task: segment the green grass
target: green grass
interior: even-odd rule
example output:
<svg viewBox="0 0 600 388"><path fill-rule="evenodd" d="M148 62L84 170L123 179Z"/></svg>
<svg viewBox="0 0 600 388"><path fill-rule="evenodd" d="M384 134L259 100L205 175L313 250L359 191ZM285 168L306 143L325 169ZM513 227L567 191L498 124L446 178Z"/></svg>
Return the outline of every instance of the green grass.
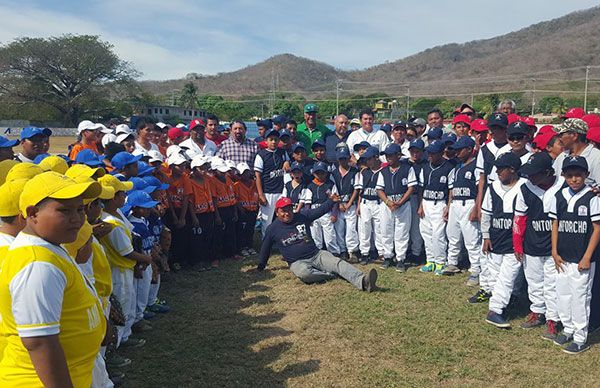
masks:
<svg viewBox="0 0 600 388"><path fill-rule="evenodd" d="M162 284L161 296L172 306L172 312L153 319L154 330L145 336L149 340L145 348L126 351L122 354L133 359L133 364L125 370L128 387L151 387L210 386L223 387L334 386L338 387L373 386L383 387L448 385L459 386L595 386L600 379L600 346L578 356L565 355L557 346L541 339L542 328L524 330L517 326L523 319L523 311L513 312L513 330L499 330L483 322L488 305L469 305L466 300L475 290L464 285L467 276L441 277L419 273L414 267L403 275L391 270L380 272L380 291L370 294L359 292L341 279L318 285L304 285L294 278L282 261L271 258L269 270L263 273L248 272L255 263L224 263L219 270L201 273L179 271Z"/></svg>

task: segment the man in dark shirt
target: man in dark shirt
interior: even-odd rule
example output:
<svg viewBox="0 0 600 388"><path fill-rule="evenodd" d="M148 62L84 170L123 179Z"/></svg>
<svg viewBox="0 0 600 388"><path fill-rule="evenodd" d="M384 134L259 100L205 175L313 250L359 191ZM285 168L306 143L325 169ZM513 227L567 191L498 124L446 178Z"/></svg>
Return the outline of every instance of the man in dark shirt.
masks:
<svg viewBox="0 0 600 388"><path fill-rule="evenodd" d="M323 205L317 208L303 210L299 213L294 213L292 201L286 197L279 198L275 206L276 220L267 227L263 240L260 253L260 260L257 268L260 272L265 269L273 246L278 249L289 266L293 274L306 284L330 280L338 276L353 284L356 288L369 292L374 291L376 287L377 273L375 269L371 269L366 275L348 263L334 256L330 252L319 250L315 244L310 231L310 224L331 210L335 202L339 202L341 198L337 194L332 196Z"/></svg>

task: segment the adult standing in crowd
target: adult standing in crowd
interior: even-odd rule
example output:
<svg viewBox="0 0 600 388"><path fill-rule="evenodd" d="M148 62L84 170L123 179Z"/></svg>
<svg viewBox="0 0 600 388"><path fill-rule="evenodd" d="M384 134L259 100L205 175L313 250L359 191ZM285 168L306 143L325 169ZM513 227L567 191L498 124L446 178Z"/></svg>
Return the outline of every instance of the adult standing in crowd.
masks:
<svg viewBox="0 0 600 388"><path fill-rule="evenodd" d="M208 140L212 141L218 148L221 143L228 139L227 137L219 133L219 120L217 116L210 113L206 118L206 132L204 136Z"/></svg>
<svg viewBox="0 0 600 388"><path fill-rule="evenodd" d="M258 145L254 140L247 138L247 128L244 122L239 120L234 120L231 124L231 136L221 144L221 148L216 155L225 160L233 160L236 164L243 163L247 163L252 170L258 150Z"/></svg>
<svg viewBox="0 0 600 388"><path fill-rule="evenodd" d="M347 139L347 143L350 150L353 150L355 145L363 141L367 141L370 145L378 148L380 152L384 151L386 146L391 142L385 132L381 130L377 130L373 127L374 119L374 113L369 107L360 112L359 118L360 118L362 127L358 130L351 133ZM358 159L358 154L355 152L355 158Z"/></svg>
<svg viewBox="0 0 600 388"><path fill-rule="evenodd" d="M497 112L502 113L503 113L508 116L510 114L514 114L516 111L516 104L513 100L505 99L498 104Z"/></svg>
<svg viewBox="0 0 600 388"><path fill-rule="evenodd" d="M137 133L137 137L135 143L135 149L132 154L139 155L148 156L148 152L152 150L154 151L161 152L157 145L153 141L155 138L154 130L155 124L151 119L147 118L141 118L136 125Z"/></svg>
<svg viewBox="0 0 600 388"><path fill-rule="evenodd" d="M569 118L563 123L556 126L555 129L558 133L558 136L565 150L565 151L556 158L553 167L559 177L562 172L562 166L564 159L570 156L581 156L585 158L589 167L589 175L586 180L586 184L590 186L600 184L600 150L596 149L593 145L588 143L586 136L588 131L588 126L582 119Z"/></svg>
<svg viewBox="0 0 600 388"><path fill-rule="evenodd" d="M297 127L297 135L298 141L304 145L308 153L309 158L313 156L311 147L315 140L324 138L330 131L326 126L317 122L318 105L311 103L309 103L304 106L304 119L306 120Z"/></svg>
<svg viewBox="0 0 600 388"><path fill-rule="evenodd" d="M339 143L344 143L347 141L349 134L348 129L348 125L349 121L347 116L343 114L339 114L334 121L335 131L330 133L325 137L326 153L326 158L329 163L334 163L337 161L336 154L336 148Z"/></svg>
<svg viewBox="0 0 600 388"><path fill-rule="evenodd" d="M201 119L193 119L189 125L189 130L190 138L178 144L181 148L185 148L189 150L194 154L201 154L207 156L214 156L217 152L217 145L212 141L205 137L205 133L206 123Z"/></svg>

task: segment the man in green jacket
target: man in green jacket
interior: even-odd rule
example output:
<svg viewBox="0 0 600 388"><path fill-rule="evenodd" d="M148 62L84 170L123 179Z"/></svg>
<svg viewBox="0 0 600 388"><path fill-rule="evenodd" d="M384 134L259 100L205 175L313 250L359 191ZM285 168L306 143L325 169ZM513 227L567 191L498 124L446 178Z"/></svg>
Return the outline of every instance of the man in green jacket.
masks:
<svg viewBox="0 0 600 388"><path fill-rule="evenodd" d="M313 156L311 148L314 141L325 137L331 130L326 127L325 125L317 123L318 106L313 103L309 103L304 106L304 119L306 120L297 127L297 138L306 148L309 157Z"/></svg>

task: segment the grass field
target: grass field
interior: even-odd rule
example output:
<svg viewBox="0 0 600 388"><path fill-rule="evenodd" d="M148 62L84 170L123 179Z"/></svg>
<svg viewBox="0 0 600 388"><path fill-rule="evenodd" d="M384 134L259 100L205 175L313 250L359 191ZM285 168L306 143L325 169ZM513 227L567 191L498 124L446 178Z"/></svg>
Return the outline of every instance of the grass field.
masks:
<svg viewBox="0 0 600 388"><path fill-rule="evenodd" d="M50 153L55 154L66 154L68 150L68 146L76 141L76 138L72 137L60 136L52 136L50 139ZM15 149L15 153L17 153L17 149L19 149L19 145Z"/></svg>

